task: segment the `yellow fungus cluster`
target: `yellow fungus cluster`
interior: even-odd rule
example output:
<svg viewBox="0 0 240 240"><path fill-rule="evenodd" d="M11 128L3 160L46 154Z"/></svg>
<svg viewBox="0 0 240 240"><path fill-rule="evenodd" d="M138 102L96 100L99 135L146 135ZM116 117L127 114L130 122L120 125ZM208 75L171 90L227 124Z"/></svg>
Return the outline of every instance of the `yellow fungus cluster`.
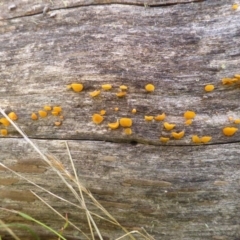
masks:
<svg viewBox="0 0 240 240"><path fill-rule="evenodd" d="M234 77L230 78L224 78L222 79L222 83L223 85L227 85L240 84L240 74L235 74Z"/></svg>
<svg viewBox="0 0 240 240"><path fill-rule="evenodd" d="M203 144L210 142L212 138L211 136L206 136L200 137L197 135L193 135L192 138L192 142L195 143L200 144L201 143L205 143Z"/></svg>
<svg viewBox="0 0 240 240"><path fill-rule="evenodd" d="M101 91L100 90L96 90L94 91L89 93L89 94L91 97L95 97L99 95Z"/></svg>
<svg viewBox="0 0 240 240"><path fill-rule="evenodd" d="M10 126L10 122L7 118L3 117L4 118L0 118L0 125L2 125L7 128L8 127ZM14 112L10 112L8 115L8 116L12 121L16 121L18 118L17 114ZM8 134L8 130L4 128L5 129L0 129L0 135L3 136L7 136Z"/></svg>
<svg viewBox="0 0 240 240"><path fill-rule="evenodd" d="M48 105L46 105L42 108L44 109L39 110L36 114L36 112L32 112L30 117L31 117L32 120L38 120L40 116L40 118L46 118L49 114L50 111L53 116L58 116L59 118L59 120L55 121L54 124L55 126L59 126L62 125L63 116L59 114L63 113L62 112L62 108L60 106L56 106L52 107Z"/></svg>

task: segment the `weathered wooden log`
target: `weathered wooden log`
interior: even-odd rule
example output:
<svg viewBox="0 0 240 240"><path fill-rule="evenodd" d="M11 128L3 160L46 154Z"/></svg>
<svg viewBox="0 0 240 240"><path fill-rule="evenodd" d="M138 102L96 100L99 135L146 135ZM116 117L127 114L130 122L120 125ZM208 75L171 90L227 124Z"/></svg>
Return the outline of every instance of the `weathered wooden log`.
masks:
<svg viewBox="0 0 240 240"><path fill-rule="evenodd" d="M45 2L33 1L25 3L16 0L13 6L6 0L1 4L0 25L0 74L1 84L0 91L1 107L8 113L13 110L18 116L17 123L26 134L38 144L43 152L55 155L73 175L64 140L68 142L75 166L80 180L106 209L129 231L143 228L156 239L231 239L236 240L240 238L239 193L240 174L239 148L240 130L230 137L223 135L222 129L227 126L239 128L234 119L240 119L239 102L239 84L222 85L221 78L231 78L240 72L239 10L232 10L232 1L149 1L71 1ZM0 172L0 189L1 207L22 211L58 230L64 225L64 221L47 208L31 191L35 192L61 213L80 226L84 232L89 232L85 213L68 204L60 201L1 167ZM8 129L8 135L0 137L0 162L31 180L64 198L76 202L69 191L59 180L57 175L41 160L39 155L24 141L13 126L6 127L1 124L0 129ZM166 122L177 124L173 131L185 131L184 137L176 141L172 136L172 132L165 129L162 121L145 121L144 116L154 116L166 113ZM115 239L124 234L121 229L96 218L100 230L105 239ZM62 107L62 118L48 114L47 118L31 119L31 114L42 109L46 105ZM110 131L108 123L124 117L132 118L132 135L126 135L122 127ZM1 210L0 217L6 223L30 223L11 213ZM192 143L192 135L213 137L207 145ZM197 113L191 125L186 125L183 115L188 109ZM64 232L68 239L85 239L69 226ZM106 109L103 122L97 125L92 122L92 115ZM74 82L82 83L84 87L83 92L77 93L65 87ZM126 96L120 98L115 95L123 83L128 87ZM40 236L47 237L50 233L40 227L33 226ZM151 83L156 87L154 92L146 92L145 85ZM203 91L206 84L213 84L216 88L211 92ZM101 90L102 84L112 84L113 88L108 91ZM101 94L92 98L89 93L100 88ZM17 230L17 234L25 239L29 237L26 232ZM159 137L170 137L168 143L162 143ZM91 211L97 211L95 207L87 203ZM1 235L8 239L8 233L1 231ZM55 122L61 122L61 126L56 126ZM138 112L132 113L134 107Z"/></svg>

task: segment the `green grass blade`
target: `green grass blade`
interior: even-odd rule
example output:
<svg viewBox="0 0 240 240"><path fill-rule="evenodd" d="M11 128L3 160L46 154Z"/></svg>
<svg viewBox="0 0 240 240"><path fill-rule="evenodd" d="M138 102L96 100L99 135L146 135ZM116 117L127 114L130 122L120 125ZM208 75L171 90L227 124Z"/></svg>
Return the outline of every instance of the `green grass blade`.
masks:
<svg viewBox="0 0 240 240"><path fill-rule="evenodd" d="M58 236L59 238L63 240L67 240L67 239L63 237L63 236L53 229L49 227L43 223L39 221L24 213L20 212L18 212L19 215L27 220L28 220L32 221L45 228L46 229L47 229L51 232Z"/></svg>

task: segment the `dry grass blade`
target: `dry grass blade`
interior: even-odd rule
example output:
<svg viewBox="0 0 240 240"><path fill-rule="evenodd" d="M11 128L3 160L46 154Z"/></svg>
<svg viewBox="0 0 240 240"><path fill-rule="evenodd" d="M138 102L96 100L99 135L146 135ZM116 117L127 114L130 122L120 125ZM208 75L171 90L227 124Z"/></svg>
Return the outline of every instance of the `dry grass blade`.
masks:
<svg viewBox="0 0 240 240"><path fill-rule="evenodd" d="M62 163L55 156L48 154L44 154L36 144L32 142L22 130L6 115L4 111L0 107L0 111L23 137L33 148L51 168L59 177L72 193L75 198L79 202L80 206L65 199L57 195L38 185L32 181L14 171L0 162L0 165L7 169L26 181L40 189L61 200L81 210L85 211L86 216L89 227L92 240L95 240L94 234L94 230L97 234L99 239L103 240L102 236L98 227L93 218L95 216L106 221L110 222L115 225L119 226L125 233L125 234L117 239L116 240L123 239L125 237L129 237L133 240L136 238L131 234L136 234L136 233L149 240L154 240L148 234L144 235L138 231L133 231L129 232L99 203L87 189L83 186L79 180L69 148L68 144L66 143L67 150L72 167L74 173L74 177L69 171L68 172ZM85 194L91 200L90 204L92 204L99 209L107 218L101 216L88 210L84 196ZM35 192L31 192L47 206L59 216L65 220L67 219L63 216L45 201L39 196ZM76 229L82 233L87 239L91 239L85 234L79 228L68 219L68 223L72 225ZM72 185L73 183L78 187L79 195Z"/></svg>
<svg viewBox="0 0 240 240"><path fill-rule="evenodd" d="M0 227L2 227L16 240L20 240L20 238L18 238L14 232L1 220L0 221Z"/></svg>

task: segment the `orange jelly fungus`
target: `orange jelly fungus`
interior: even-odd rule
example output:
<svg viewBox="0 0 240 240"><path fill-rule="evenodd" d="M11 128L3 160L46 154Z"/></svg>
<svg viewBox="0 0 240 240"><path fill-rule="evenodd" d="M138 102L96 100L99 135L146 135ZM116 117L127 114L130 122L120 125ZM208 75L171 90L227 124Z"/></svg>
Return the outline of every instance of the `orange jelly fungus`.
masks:
<svg viewBox="0 0 240 240"><path fill-rule="evenodd" d="M127 90L129 88L125 85L121 85L119 88L122 90Z"/></svg>
<svg viewBox="0 0 240 240"><path fill-rule="evenodd" d="M115 96L120 97L124 97L126 94L126 92L119 92L115 94L117 95Z"/></svg>
<svg viewBox="0 0 240 240"><path fill-rule="evenodd" d="M209 143L207 142L211 141L212 137L210 136L204 136L202 137L201 138L201 142L204 143Z"/></svg>
<svg viewBox="0 0 240 240"><path fill-rule="evenodd" d="M9 132L5 129L1 129L0 132L1 130L1 135L6 136L8 133Z"/></svg>
<svg viewBox="0 0 240 240"><path fill-rule="evenodd" d="M108 123L108 127L112 129L117 129L119 126L119 121L112 123Z"/></svg>
<svg viewBox="0 0 240 240"><path fill-rule="evenodd" d="M239 81L239 79L237 78L223 78L222 81L223 86L224 85L228 85L233 84Z"/></svg>
<svg viewBox="0 0 240 240"><path fill-rule="evenodd" d="M197 143L201 143L201 140L197 135L193 135L192 138L192 142Z"/></svg>
<svg viewBox="0 0 240 240"><path fill-rule="evenodd" d="M193 121L191 120L193 119L188 119L185 121L185 125L191 125Z"/></svg>
<svg viewBox="0 0 240 240"><path fill-rule="evenodd" d="M144 116L144 119L147 121L152 121L153 120L153 116Z"/></svg>
<svg viewBox="0 0 240 240"><path fill-rule="evenodd" d="M43 118L47 116L47 112L42 110L41 110L39 111L38 112L39 116Z"/></svg>
<svg viewBox="0 0 240 240"><path fill-rule="evenodd" d="M58 112L59 114L62 110L62 108L60 106L57 106L53 107L53 112Z"/></svg>
<svg viewBox="0 0 240 240"><path fill-rule="evenodd" d="M103 86L102 84L102 89L107 90L108 90L112 89L112 85L110 84L104 84Z"/></svg>
<svg viewBox="0 0 240 240"><path fill-rule="evenodd" d="M132 119L130 118L121 118L120 121L120 125L123 127L131 127L132 125Z"/></svg>
<svg viewBox="0 0 240 240"><path fill-rule="evenodd" d="M114 108L115 111L119 111L119 108L117 107Z"/></svg>
<svg viewBox="0 0 240 240"><path fill-rule="evenodd" d="M240 74L235 74L234 77L240 80Z"/></svg>
<svg viewBox="0 0 240 240"><path fill-rule="evenodd" d="M130 128L126 128L125 127L124 132L126 135L131 135L132 133L132 129Z"/></svg>
<svg viewBox="0 0 240 240"><path fill-rule="evenodd" d="M160 114L162 115L158 115L155 117L153 118L157 121L162 121L166 118L166 114L164 113Z"/></svg>
<svg viewBox="0 0 240 240"><path fill-rule="evenodd" d="M214 88L214 85L206 85L204 89L205 89L206 92L210 92L214 90L215 86Z"/></svg>
<svg viewBox="0 0 240 240"><path fill-rule="evenodd" d="M101 110L100 113L100 115L105 115L106 114L106 110Z"/></svg>
<svg viewBox="0 0 240 240"><path fill-rule="evenodd" d="M164 137L160 137L160 141L164 143L168 142L170 139L171 138Z"/></svg>
<svg viewBox="0 0 240 240"><path fill-rule="evenodd" d="M100 124L104 119L100 114L93 114L92 119L92 121L96 124Z"/></svg>
<svg viewBox="0 0 240 240"><path fill-rule="evenodd" d="M167 122L164 122L164 126L166 130L172 130L176 125L175 124L171 124Z"/></svg>
<svg viewBox="0 0 240 240"><path fill-rule="evenodd" d="M70 85L69 84L68 89L69 87L70 86L71 89L72 87L73 91L77 92L81 92L83 89L83 85L79 83L73 83Z"/></svg>
<svg viewBox="0 0 240 240"><path fill-rule="evenodd" d="M186 111L184 114L184 118L187 119L193 119L196 115L196 113L192 111Z"/></svg>
<svg viewBox="0 0 240 240"><path fill-rule="evenodd" d="M32 121L33 120L37 120L38 118L37 114L36 113L32 113L31 116Z"/></svg>
<svg viewBox="0 0 240 240"><path fill-rule="evenodd" d="M236 124L240 124L240 119L235 119L234 122Z"/></svg>
<svg viewBox="0 0 240 240"><path fill-rule="evenodd" d="M91 97L95 97L99 95L100 94L100 90L96 90L94 91L89 93Z"/></svg>
<svg viewBox="0 0 240 240"><path fill-rule="evenodd" d="M165 113L160 114L162 115L158 115L155 117L153 118L157 121L163 121L166 117Z"/></svg>
<svg viewBox="0 0 240 240"><path fill-rule="evenodd" d="M14 121L18 119L18 117L15 112L10 112L8 115L9 118Z"/></svg>
<svg viewBox="0 0 240 240"><path fill-rule="evenodd" d="M224 135L227 136L231 136L235 134L238 130L238 128L232 127L224 127L226 128L222 128L224 129L222 130Z"/></svg>
<svg viewBox="0 0 240 240"><path fill-rule="evenodd" d="M235 4L232 5L232 10L237 10L239 6L236 2Z"/></svg>
<svg viewBox="0 0 240 240"><path fill-rule="evenodd" d="M48 105L44 106L43 110L44 109L46 111L51 111L52 109L52 107L50 106L46 106Z"/></svg>
<svg viewBox="0 0 240 240"><path fill-rule="evenodd" d="M185 132L183 131L179 132L178 133L176 132L172 132L172 137L173 137L178 140L179 139L180 139L184 136Z"/></svg>
<svg viewBox="0 0 240 240"><path fill-rule="evenodd" d="M51 115L58 116L59 114L59 112L54 111L50 112L53 114Z"/></svg>
<svg viewBox="0 0 240 240"><path fill-rule="evenodd" d="M53 124L55 124L55 126L59 126L63 123L61 121L57 121Z"/></svg>
<svg viewBox="0 0 240 240"><path fill-rule="evenodd" d="M134 108L134 110L133 108L131 112L134 114L138 111Z"/></svg>
<svg viewBox="0 0 240 240"><path fill-rule="evenodd" d="M6 127L7 127L11 124L10 123L6 118L0 118L0 123L1 123Z"/></svg>
<svg viewBox="0 0 240 240"><path fill-rule="evenodd" d="M148 84L145 86L145 90L148 92L153 92L155 90L155 86L152 84Z"/></svg>

